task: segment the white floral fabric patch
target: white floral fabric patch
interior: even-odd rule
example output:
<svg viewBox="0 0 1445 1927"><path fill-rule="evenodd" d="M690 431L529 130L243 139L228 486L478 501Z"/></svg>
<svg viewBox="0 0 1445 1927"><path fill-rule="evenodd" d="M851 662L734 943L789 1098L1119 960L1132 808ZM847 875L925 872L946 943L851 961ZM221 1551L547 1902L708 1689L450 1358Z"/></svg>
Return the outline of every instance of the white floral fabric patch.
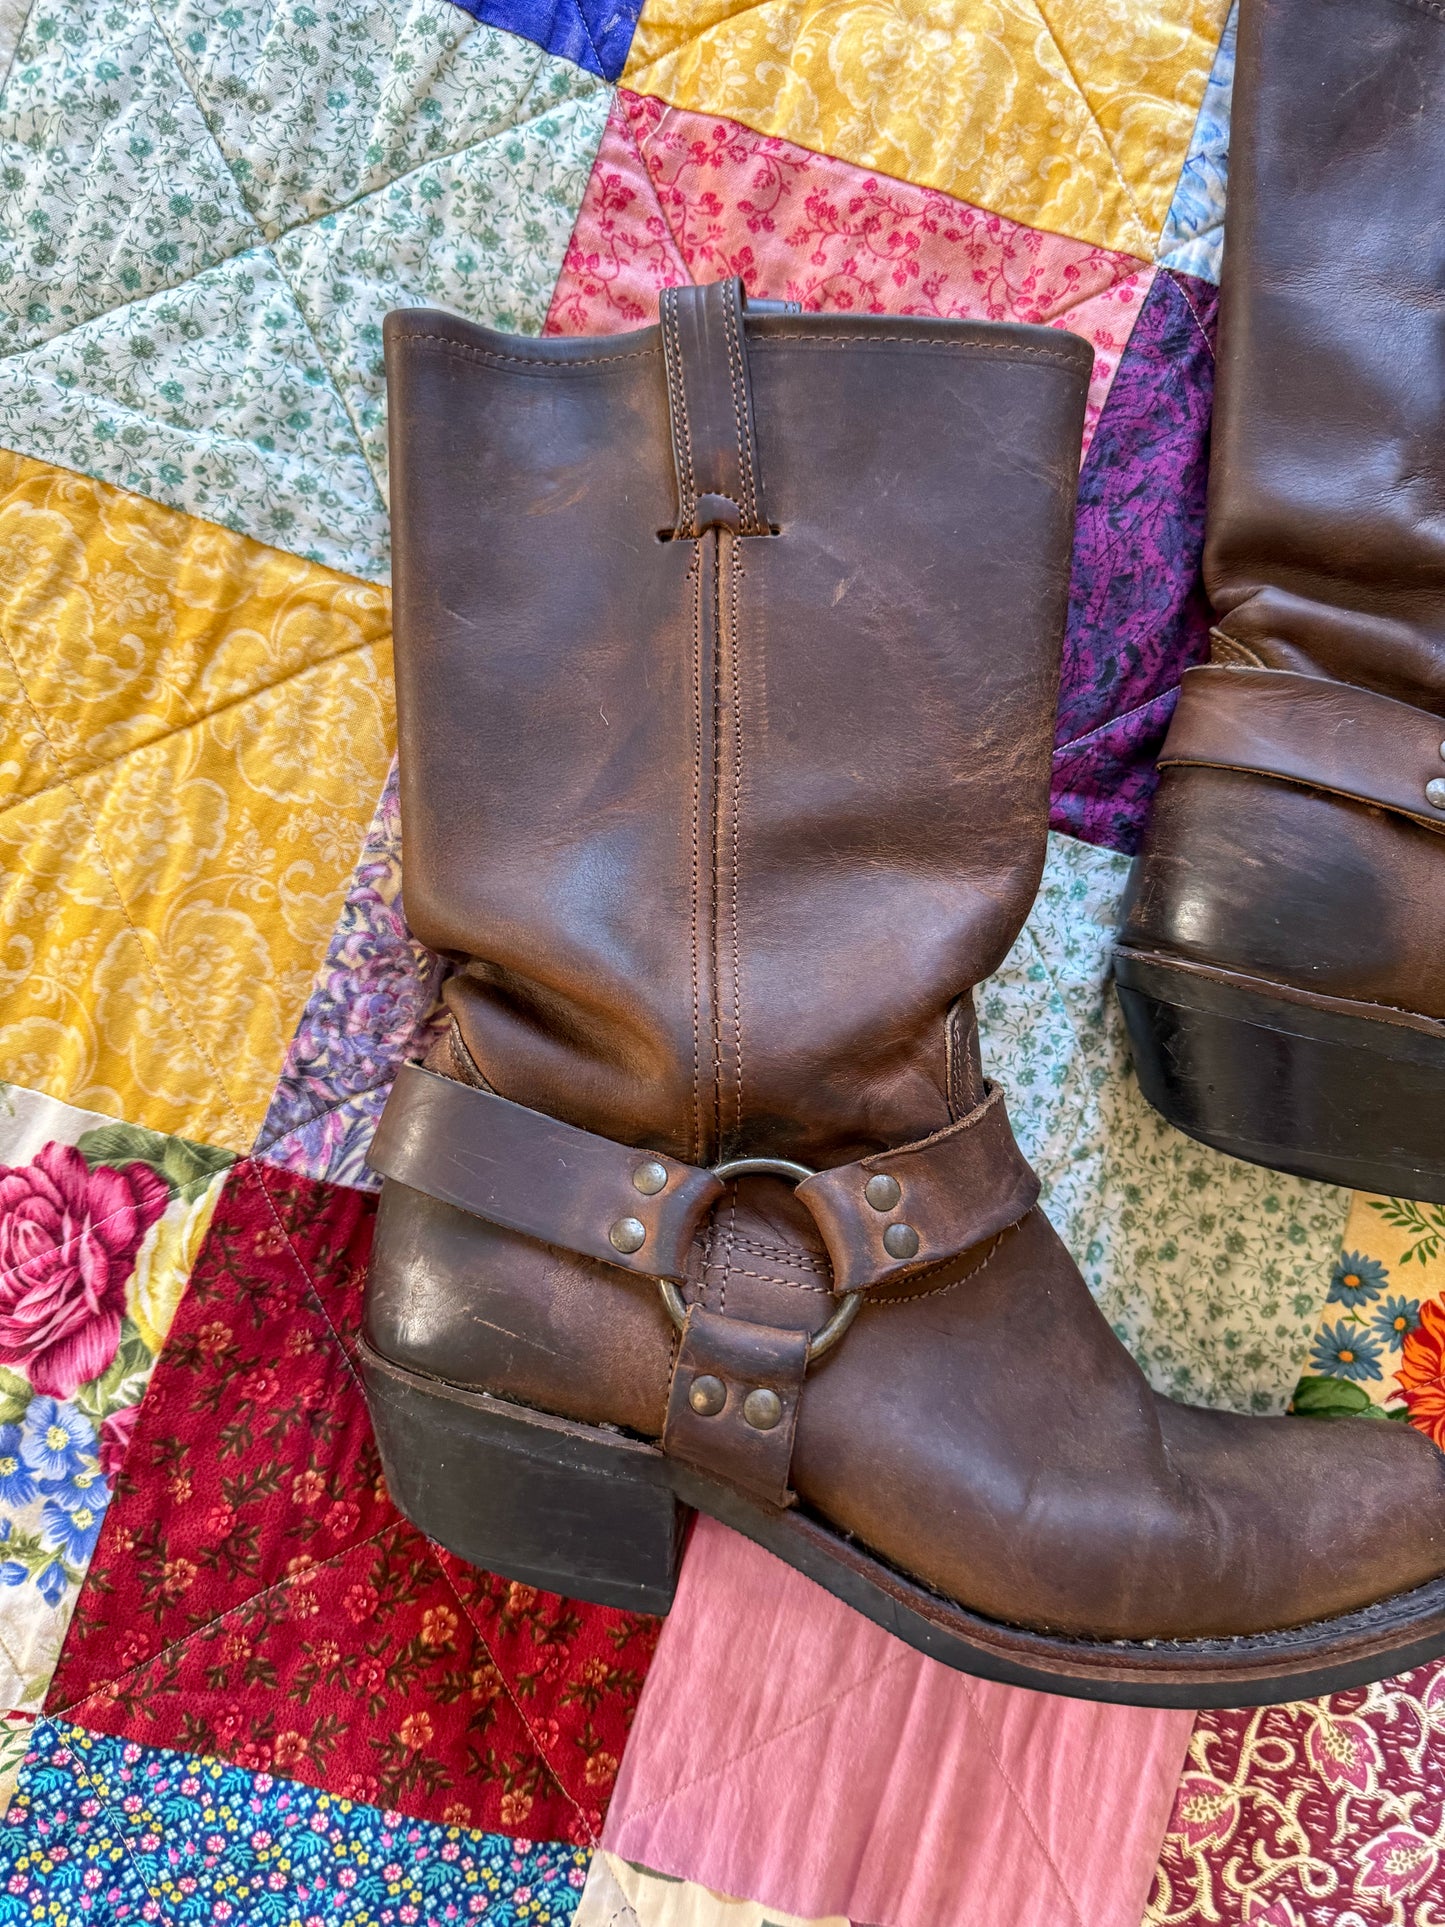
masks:
<svg viewBox="0 0 1445 1927"><path fill-rule="evenodd" d="M299 0L161 0L151 9L115 4L77 13L53 0L34 0L0 102L0 445L119 485L351 574L384 579L388 569L380 322L393 305L439 305L507 330L540 331L606 118L612 90L595 77L440 0L349 0L321 9Z"/></svg>
<svg viewBox="0 0 1445 1927"><path fill-rule="evenodd" d="M1190 1140L1167 1125L1139 1093L1108 968L1129 858L1054 833L1038 900L1004 967L977 992L985 1067L1001 1081L1019 1142L1043 1179L1042 1203L1113 1326L1159 1391L1189 1402L1271 1415L1286 1410L1327 1296L1349 1205L1349 1193L1240 1162Z"/></svg>

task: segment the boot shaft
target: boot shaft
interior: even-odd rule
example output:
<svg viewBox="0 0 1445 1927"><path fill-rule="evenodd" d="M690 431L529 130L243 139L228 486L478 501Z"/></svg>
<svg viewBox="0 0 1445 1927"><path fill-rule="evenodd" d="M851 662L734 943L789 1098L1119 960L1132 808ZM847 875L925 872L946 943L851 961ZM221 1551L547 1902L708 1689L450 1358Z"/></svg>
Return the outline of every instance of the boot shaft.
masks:
<svg viewBox="0 0 1445 1927"><path fill-rule="evenodd" d="M1231 130L1230 175L1205 575L1226 642L1216 656L1350 681L1445 715L1445 228L1445 18L1423 0L1243 0Z"/></svg>
<svg viewBox="0 0 1445 1927"><path fill-rule="evenodd" d="M1050 748L1089 349L1058 331L933 322L747 314L727 283L669 294L662 328L600 341L514 341L434 313L393 314L387 324L407 915L420 937L461 964L448 993L462 1038L484 1078L507 1097L583 1126L692 1160L769 1152L828 1165L946 1124L969 1031L949 1011L1007 952L1033 899L1044 850Z"/></svg>

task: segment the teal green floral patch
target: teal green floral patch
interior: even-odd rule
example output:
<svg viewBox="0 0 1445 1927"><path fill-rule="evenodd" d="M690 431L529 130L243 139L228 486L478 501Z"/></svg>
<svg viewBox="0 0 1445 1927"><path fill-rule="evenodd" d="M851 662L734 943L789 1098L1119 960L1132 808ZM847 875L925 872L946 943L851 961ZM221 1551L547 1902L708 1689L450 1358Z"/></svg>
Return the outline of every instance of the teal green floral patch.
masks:
<svg viewBox="0 0 1445 1927"><path fill-rule="evenodd" d="M478 24L445 0L169 0L76 12L36 0L0 95L0 446L91 475L348 573L381 579L389 569L379 325L392 305L440 305L503 329L540 330L606 119L611 89L528 40Z"/></svg>
<svg viewBox="0 0 1445 1927"><path fill-rule="evenodd" d="M1304 1365L1338 1254L1348 1207L1347 1193L1227 1158L1171 1129L1144 1100L1134 1075L1108 967L1129 858L1055 833L1037 900L1018 943L1000 971L977 994L986 1067L1002 1082L1019 1141L1042 1177L1044 1209L1077 1261L1104 1312L1158 1390L1185 1401L1261 1413L1282 1414Z"/></svg>

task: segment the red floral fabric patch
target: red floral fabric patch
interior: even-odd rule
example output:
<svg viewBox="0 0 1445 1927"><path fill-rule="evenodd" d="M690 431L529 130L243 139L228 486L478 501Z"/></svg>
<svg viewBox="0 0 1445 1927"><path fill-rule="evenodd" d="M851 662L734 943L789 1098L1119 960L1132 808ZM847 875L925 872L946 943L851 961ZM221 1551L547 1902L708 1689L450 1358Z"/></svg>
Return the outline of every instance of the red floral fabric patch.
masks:
<svg viewBox="0 0 1445 1927"><path fill-rule="evenodd" d="M538 1837L595 1841L655 1639L655 1621L561 1599L470 1569L423 1538L390 1504L349 1347L357 1329L375 1199L247 1160L229 1178L147 1395L45 1710L125 1738L212 1755L427 1819Z"/></svg>
<svg viewBox="0 0 1445 1927"><path fill-rule="evenodd" d="M1438 1920L1445 1872L1445 1667L1438 1664L1323 1700L1247 1711L1201 1713L1196 1725L1143 1927L1398 1927Z"/></svg>
<svg viewBox="0 0 1445 1927"><path fill-rule="evenodd" d="M667 285L741 275L752 295L796 300L807 310L925 315L1052 324L1083 336L1095 349L1085 436L1091 435L1155 271L1132 257L1024 226L932 190L873 173L728 121L618 89L550 307L546 333L613 333L656 319L658 292Z"/></svg>

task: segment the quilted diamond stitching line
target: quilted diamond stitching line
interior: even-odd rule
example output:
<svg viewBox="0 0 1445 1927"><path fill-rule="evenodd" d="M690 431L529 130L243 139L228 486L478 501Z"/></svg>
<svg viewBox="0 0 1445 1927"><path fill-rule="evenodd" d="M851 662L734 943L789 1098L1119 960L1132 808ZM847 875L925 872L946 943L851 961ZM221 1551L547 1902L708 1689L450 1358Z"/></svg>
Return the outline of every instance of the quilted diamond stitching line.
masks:
<svg viewBox="0 0 1445 1927"><path fill-rule="evenodd" d="M1131 211L1137 236L1142 245L1137 251L1142 261L1151 259L1155 249L1148 239L1148 229L1134 193L1120 166L1118 159L1093 103L1044 7L1043 0L1033 0L1035 12L1068 75L1085 110L1096 129L1101 147Z"/></svg>
<svg viewBox="0 0 1445 1927"><path fill-rule="evenodd" d="M536 1757L573 1810L592 1846L598 1839L585 1810L544 1746L514 1687L456 1582L447 1562L434 1542L430 1542L433 1562L490 1661L522 1725L534 1745ZM364 1396L352 1353L337 1328L311 1270L298 1249L266 1179L265 1165L258 1159L244 1159L233 1168L232 1178L248 1167L252 1171L277 1230L304 1285L310 1305L324 1323L338 1359L360 1395ZM133 1671L143 1673L150 1670L168 1654L183 1649L210 1626L222 1624L234 1614L246 1611L259 1599L284 1591L295 1579L287 1577L257 1591L205 1625L172 1642ZM405 1529L399 1520L360 1544L378 1542ZM60 1711L71 1712L98 1696L94 1690ZM351 1556L358 1547L351 1545L321 1565L330 1565ZM123 1675L108 1684L116 1685L129 1675Z"/></svg>
<svg viewBox="0 0 1445 1927"><path fill-rule="evenodd" d="M75 1715L96 1700L106 1698L115 1689L140 1678L239 1615L246 1615L261 1601L284 1593L309 1580L290 1572L270 1584L256 1590L137 1663L95 1683L85 1694L47 1710L56 1718ZM404 1528L398 1519L360 1540L351 1541L327 1559L315 1561L307 1570L308 1576L343 1563L367 1547L379 1545L384 1539L398 1535Z"/></svg>
<svg viewBox="0 0 1445 1927"><path fill-rule="evenodd" d="M374 650L375 641L367 639L327 653L317 655L271 681L220 702L159 733L121 747L112 755L73 768L53 743L48 744L62 773L46 784L19 794L0 806L0 819L59 791L72 788L73 783L112 770L135 755L145 753L167 741L204 728L216 718L269 697L288 684L314 675L318 669L329 667ZM39 715L39 708L26 697L32 714ZM6 649L12 668L15 659ZM24 686L17 669L16 680Z"/></svg>
<svg viewBox="0 0 1445 1927"><path fill-rule="evenodd" d="M160 1897L146 1879L137 1861L121 1818L105 1794L104 1789L93 1781L66 1742L58 1726L42 1712L36 1715L36 1724L43 1724L55 1734L64 1755L72 1764L81 1784L90 1788L92 1795L105 1812L123 1846L137 1879L159 1912L163 1906Z"/></svg>
<svg viewBox="0 0 1445 1927"><path fill-rule="evenodd" d="M165 27L179 13L148 0L146 56L126 76L141 121L159 111L148 93L158 85L198 117L209 180L225 181L223 246L195 239L189 273L176 277L141 259L145 289L123 300L106 298L61 329L9 344L0 364L14 371L2 397L10 440L34 457L81 470L372 580L386 576L384 448L367 420L379 382L364 309L352 329L327 331L328 271L357 269L329 252L347 218L411 190L416 204L396 220L374 218L361 271L379 306L441 295L462 308L453 281L482 296L482 318L503 326L540 326L580 191L613 89L596 75L436 0L411 0L401 26L421 28L423 87L396 78L417 68L415 57L384 70L375 106L365 89L345 134L346 178L318 202L298 201L298 159L312 158L303 136L293 149L287 126L272 143L279 206L269 210L253 181L245 144L223 126L221 79L212 88ZM438 171L471 213L488 214L499 196L504 219L529 241L483 236L479 268L453 220L451 250L434 259L426 212ZM323 80L354 54L343 41L371 18L364 5L339 5L324 17ZM12 105L44 126L67 113L60 64ZM268 12L266 48L293 77L300 29ZM257 357L267 373L233 389L217 378L227 336L245 368ZM109 165L105 129L81 108L83 142ZM86 189L68 162L57 178L66 206ZM243 44L261 16L256 9L215 18L241 24ZM101 238L103 266L124 258ZM380 157L360 143L380 129ZM208 9L189 16L218 33ZM520 156L495 157L520 138ZM281 401L277 379L296 391ZM88 376L98 349L102 374Z"/></svg>

